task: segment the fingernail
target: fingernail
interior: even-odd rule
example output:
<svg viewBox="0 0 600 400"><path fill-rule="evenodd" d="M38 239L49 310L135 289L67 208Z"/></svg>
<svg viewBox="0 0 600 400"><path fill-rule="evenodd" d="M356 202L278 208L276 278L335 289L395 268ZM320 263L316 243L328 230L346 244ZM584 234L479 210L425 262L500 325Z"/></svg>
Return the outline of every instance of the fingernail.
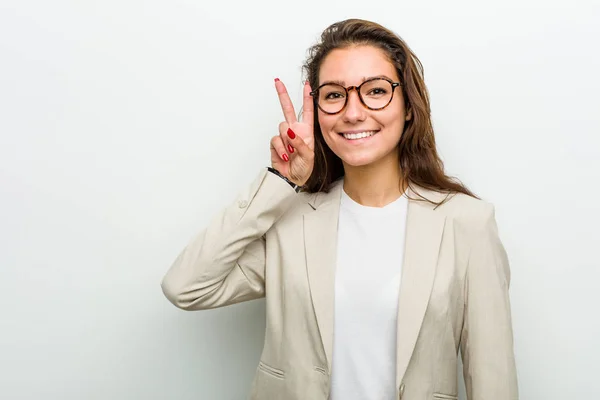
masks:
<svg viewBox="0 0 600 400"><path fill-rule="evenodd" d="M274 81L277 82L281 80L279 78L275 78Z"/></svg>
<svg viewBox="0 0 600 400"><path fill-rule="evenodd" d="M287 154L283 154L282 157L284 160L284 161L288 162L289 160L289 158Z"/></svg>
<svg viewBox="0 0 600 400"><path fill-rule="evenodd" d="M290 129L292 128L288 128L287 133L290 138L290 139L294 139L296 137L295 133Z"/></svg>
<svg viewBox="0 0 600 400"><path fill-rule="evenodd" d="M294 148L290 145L288 144L287 146L290 153L294 153Z"/></svg>

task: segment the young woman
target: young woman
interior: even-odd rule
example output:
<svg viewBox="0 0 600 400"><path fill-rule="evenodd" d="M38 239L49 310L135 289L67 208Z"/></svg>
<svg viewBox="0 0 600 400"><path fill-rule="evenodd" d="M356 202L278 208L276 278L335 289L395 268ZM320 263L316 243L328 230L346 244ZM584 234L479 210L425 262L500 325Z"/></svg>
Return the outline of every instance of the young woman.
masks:
<svg viewBox="0 0 600 400"><path fill-rule="evenodd" d="M518 398L509 295L510 272L507 256L499 238L492 205L477 198L460 183L446 176L435 146L428 96L419 60L397 35L376 23L360 20L347 20L333 24L323 32L320 42L311 48L305 67L308 79L305 85L302 121L298 121L283 82L274 80L285 118L271 142L271 167L267 168L184 249L163 279L162 290L172 303L185 310L210 309L266 296L267 319L264 347L252 387L251 399L304 400L457 399L457 353L461 349L468 400L505 400Z"/></svg>

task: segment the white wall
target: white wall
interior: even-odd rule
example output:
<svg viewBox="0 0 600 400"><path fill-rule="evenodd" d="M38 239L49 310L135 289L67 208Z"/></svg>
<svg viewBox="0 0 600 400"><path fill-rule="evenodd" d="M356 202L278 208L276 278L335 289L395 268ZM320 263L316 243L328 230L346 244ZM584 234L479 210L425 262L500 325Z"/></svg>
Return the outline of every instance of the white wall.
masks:
<svg viewBox="0 0 600 400"><path fill-rule="evenodd" d="M373 18L404 36L425 65L439 147L448 170L497 207L497 219L513 267L512 297L517 360L522 399L597 399L596 385L600 353L599 234L600 128L600 57L598 50L600 7L591 1L422 1L337 1L265 2L135 1L1 0L0 11L0 398L33 400L244 399L261 351L265 312L263 300L212 311L188 314L171 306L162 296L158 283L181 247L269 161L268 143L282 118L272 80L280 76L298 102L302 85L300 69L306 49L329 23L349 17Z"/></svg>

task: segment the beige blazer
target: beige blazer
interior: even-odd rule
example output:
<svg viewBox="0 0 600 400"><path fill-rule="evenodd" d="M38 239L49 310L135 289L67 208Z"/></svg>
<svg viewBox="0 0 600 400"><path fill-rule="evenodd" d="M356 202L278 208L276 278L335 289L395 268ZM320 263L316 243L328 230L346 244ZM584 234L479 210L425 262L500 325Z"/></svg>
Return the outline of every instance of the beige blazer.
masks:
<svg viewBox="0 0 600 400"><path fill-rule="evenodd" d="M340 181L334 183L329 193L296 193L284 180L264 170L232 205L223 210L180 254L162 281L163 294L176 306L186 310L210 309L266 296L266 329L264 347L251 389L251 400L325 400L329 399L334 331L334 279L336 260L337 223L342 186ZM510 272L507 256L499 238L492 205L458 193L438 207L423 201L409 200L405 249L397 316L396 397L403 400L457 399L457 355L460 348L463 359L465 381L469 400L512 400L518 398L509 295ZM407 194L416 199L418 193L435 201L443 200L442 194L420 188ZM369 269L365 266L365 280L369 279Z"/></svg>

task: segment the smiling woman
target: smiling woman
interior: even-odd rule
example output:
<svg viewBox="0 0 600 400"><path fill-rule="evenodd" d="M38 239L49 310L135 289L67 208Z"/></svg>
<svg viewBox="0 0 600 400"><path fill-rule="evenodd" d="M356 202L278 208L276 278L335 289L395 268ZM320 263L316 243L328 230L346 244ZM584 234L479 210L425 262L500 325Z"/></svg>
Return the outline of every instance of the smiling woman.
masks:
<svg viewBox="0 0 600 400"><path fill-rule="evenodd" d="M313 93L316 97L320 113L315 116L315 171L306 184L306 191L317 192L326 189L332 182L349 173L349 166L367 164L375 157L381 161L401 165L401 179L405 186L413 184L435 191L449 193L462 193L472 197L476 197L471 191L455 179L445 176L443 163L437 152L432 124L428 93L423 78L422 64L408 46L398 35L376 23L360 20L347 20L332 25L322 33L320 42L311 47L304 68L311 86L317 88ZM368 152L345 153L347 160L335 151L344 141L336 140L339 134L362 133L349 127L358 123L362 117L375 126L371 131L378 132L377 125L386 131L385 142ZM369 94L370 87L343 86L369 82L375 78L382 78L373 82L377 84L390 83ZM359 103L352 103L352 88L356 91ZM378 95L379 102L372 99ZM343 127L347 132L339 131Z"/></svg>
<svg viewBox="0 0 600 400"><path fill-rule="evenodd" d="M411 399L456 399L458 391L456 377L457 353L461 349L468 400L518 399L509 296L510 272L508 259L498 235L493 205L477 198L466 187L446 175L436 149L428 99L421 64L400 37L374 22L347 19L326 28L304 66L308 77L304 87L303 118L299 122L283 82L274 80L285 120L279 124L279 134L270 139L271 164L182 251L162 281L163 292L172 303L185 310L210 309L266 296L267 315L264 347L252 386L251 399L322 400Z"/></svg>
<svg viewBox="0 0 600 400"><path fill-rule="evenodd" d="M386 55L381 49L368 45L353 45L347 48L339 48L332 51L322 62L319 73L319 81L323 82L316 91L320 111L318 124L323 139L327 146L342 162L346 173L353 168L367 165L376 169L378 164L394 163L399 164L396 148L404 129L405 122L411 119L411 113L406 111L398 74ZM359 85L345 88L344 84ZM401 95L394 96L396 89ZM331 83L334 78L339 83Z"/></svg>

